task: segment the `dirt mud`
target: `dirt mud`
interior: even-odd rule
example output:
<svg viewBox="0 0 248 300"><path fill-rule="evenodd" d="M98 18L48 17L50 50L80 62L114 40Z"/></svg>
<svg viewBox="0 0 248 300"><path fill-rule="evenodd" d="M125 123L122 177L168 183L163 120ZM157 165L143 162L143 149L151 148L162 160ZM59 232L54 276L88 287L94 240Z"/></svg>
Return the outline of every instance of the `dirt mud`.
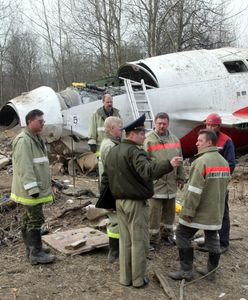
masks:
<svg viewBox="0 0 248 300"><path fill-rule="evenodd" d="M166 294L154 274L157 272L165 276L169 285L178 299L196 300L200 299L209 300L218 299L231 300L248 299L248 174L248 156L242 156L239 161L229 186L230 196L231 235L230 249L221 258L216 281L210 282L196 275L196 280L184 286L183 298L180 298L180 282L174 281L167 277L168 272L176 269L179 265L176 247L162 246L158 252L150 252L148 262L148 275L150 279L149 285L143 289L119 286L119 269L118 264L110 265L107 261L108 247L95 250L91 252L73 256L67 256L52 249L57 258L55 264L31 266L26 260L25 251L20 234L20 225L22 210L21 206L0 211L0 300L32 300L36 299L49 300L80 300L84 299L95 300L134 299L138 300L151 299L170 299ZM96 198L89 196L83 196L79 199L68 196L58 191L54 203L45 206L46 225L50 232L57 230L71 229L89 225L89 221L85 217L85 208L79 208L75 210L69 210L73 206L80 206L86 201L96 202ZM0 171L0 197L9 193L11 182L11 165L9 167ZM75 180L75 186L84 189L89 189L95 193L98 192L96 177L78 176ZM207 253L195 251L195 257L194 264L198 266L207 263ZM61 181L68 179L72 183L72 178L68 176L56 176ZM61 212L65 212L61 218Z"/></svg>

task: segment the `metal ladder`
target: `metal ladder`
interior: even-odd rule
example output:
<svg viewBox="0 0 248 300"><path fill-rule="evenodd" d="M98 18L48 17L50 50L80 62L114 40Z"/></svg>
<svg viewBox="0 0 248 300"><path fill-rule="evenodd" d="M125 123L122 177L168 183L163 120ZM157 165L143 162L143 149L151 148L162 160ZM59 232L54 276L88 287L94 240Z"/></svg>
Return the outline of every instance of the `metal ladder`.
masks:
<svg viewBox="0 0 248 300"><path fill-rule="evenodd" d="M146 129L151 130L153 129L154 114L153 113L149 98L147 93L146 86L143 79L139 82L133 81L129 79L121 78L122 79L123 79L128 98L130 103L132 112L134 119L136 119L140 116L145 113L146 117Z"/></svg>

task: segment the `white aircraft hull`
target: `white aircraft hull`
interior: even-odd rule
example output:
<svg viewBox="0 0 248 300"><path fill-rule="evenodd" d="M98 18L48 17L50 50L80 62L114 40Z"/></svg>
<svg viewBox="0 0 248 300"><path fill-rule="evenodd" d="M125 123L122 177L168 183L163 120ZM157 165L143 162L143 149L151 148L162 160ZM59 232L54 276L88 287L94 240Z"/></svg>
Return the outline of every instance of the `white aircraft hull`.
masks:
<svg viewBox="0 0 248 300"><path fill-rule="evenodd" d="M147 85L155 87L147 90L154 115L159 112L167 112L170 117L170 130L180 138L185 156L192 156L196 151L195 144L198 130L203 126L203 122L209 113L215 112L221 115L223 124L223 131L231 136L237 148L242 148L248 146L248 49L223 48L214 50L199 50L163 55L125 64L118 71L118 76L135 80L144 79ZM84 104L75 105L67 108L61 101L61 97L48 87L41 87L9 101L0 112L0 125L9 126L14 123L10 119L16 114L22 127L25 126L25 115L32 109L37 108L44 111L46 123L45 134L51 141L73 134L82 138L87 138L87 134L90 116L102 104L101 100ZM127 123L133 120L131 109L127 95L114 96L114 106L119 109L124 122ZM243 68L235 71L236 67Z"/></svg>

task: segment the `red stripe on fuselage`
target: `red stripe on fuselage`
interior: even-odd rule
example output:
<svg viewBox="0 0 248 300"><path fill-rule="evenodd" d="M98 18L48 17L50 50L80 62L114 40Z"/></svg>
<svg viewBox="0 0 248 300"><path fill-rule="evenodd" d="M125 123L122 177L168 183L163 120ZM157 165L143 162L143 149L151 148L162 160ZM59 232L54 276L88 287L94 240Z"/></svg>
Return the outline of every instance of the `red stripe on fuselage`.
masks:
<svg viewBox="0 0 248 300"><path fill-rule="evenodd" d="M205 127L204 125L199 125L193 129L180 139L182 149L184 158L194 156L197 152L197 148L195 144L196 144L199 130ZM235 146L236 150L243 149L243 148L248 149L248 130L240 129L237 128L221 127L221 131L229 136L232 140Z"/></svg>
<svg viewBox="0 0 248 300"><path fill-rule="evenodd" d="M234 112L233 114L234 116L247 117L248 115L248 107L245 107L241 109Z"/></svg>
<svg viewBox="0 0 248 300"><path fill-rule="evenodd" d="M154 151L163 149L176 148L180 148L180 143L175 143L171 144L161 144L151 145L148 147L148 151Z"/></svg>

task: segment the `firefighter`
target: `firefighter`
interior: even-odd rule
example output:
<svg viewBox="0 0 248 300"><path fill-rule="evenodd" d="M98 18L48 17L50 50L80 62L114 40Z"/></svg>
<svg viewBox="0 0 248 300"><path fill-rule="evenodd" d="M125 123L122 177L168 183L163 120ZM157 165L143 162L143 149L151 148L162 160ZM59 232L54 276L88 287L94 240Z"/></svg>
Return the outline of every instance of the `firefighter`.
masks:
<svg viewBox="0 0 248 300"><path fill-rule="evenodd" d="M220 154L225 158L229 165L231 173L232 174L235 168L235 150L233 142L229 136L221 132L221 125L222 121L220 116L216 113L212 113L207 116L205 123L207 129L213 130L216 134L218 139L216 145ZM229 247L230 226L229 207L228 202L229 196L228 189L227 191L225 201L225 208L222 222L222 226L219 231L220 241L221 253L225 253ZM199 247L204 249L205 248L204 244L198 243Z"/></svg>
<svg viewBox="0 0 248 300"><path fill-rule="evenodd" d="M183 164L171 172L154 181L154 195L149 201L149 221L150 225L149 229L150 237L150 243L155 249L159 247L161 237L165 245L174 245L173 232L173 225L175 217L175 200L177 188L178 186L181 190L184 185L184 175ZM169 131L169 117L167 113L161 112L156 115L154 121L155 125L155 129L148 133L144 143L145 150L147 151L149 157L153 160L159 161L165 159L170 159L175 156L182 156L182 151L179 139ZM160 234L160 226L162 222L162 231Z"/></svg>
<svg viewBox="0 0 248 300"><path fill-rule="evenodd" d="M12 158L13 168L13 178L11 190L11 199L14 201L23 205L25 210L23 217L22 232L23 239L26 246L27 256L31 264L46 263L50 263L55 260L55 256L47 253L42 246L41 235L41 227L44 222L44 218L42 206L45 203L49 203L53 201L53 197L51 187L51 179L46 147L40 136L42 130L45 122L43 118L43 112L37 109L36 109L29 112L26 116L26 128L17 136L13 142L13 154Z"/></svg>
<svg viewBox="0 0 248 300"><path fill-rule="evenodd" d="M88 144L90 148L90 149L93 153L97 153L97 156L99 156L98 152L100 148L100 145L104 137L104 122L106 118L111 116L115 116L120 118L119 110L113 107L113 100L111 95L109 94L105 94L102 99L103 105L103 106L98 109L92 114L89 127L88 134Z"/></svg>
<svg viewBox="0 0 248 300"><path fill-rule="evenodd" d="M111 148L119 144L121 139L122 133L122 128L123 124L121 119L117 117L109 117L104 121L105 136L102 142L100 147L99 170L99 174L100 178L104 170L104 166L106 162L106 159ZM107 228L107 234L109 238L109 248L108 259L109 263L113 263L119 259L119 227L117 218L116 211L108 213L109 221Z"/></svg>
<svg viewBox="0 0 248 300"><path fill-rule="evenodd" d="M230 169L226 160L219 154L216 146L217 138L216 134L212 130L202 129L199 134L196 144L198 151L196 158L192 165L186 190L183 196L183 207L179 219L179 223L176 232L176 241L179 253L181 269L178 271L169 273L170 277L175 280L180 280L184 279L188 281L192 280L193 276L193 250L191 241L195 233L199 230L204 230L205 238L205 242L209 252L207 267L195 269L200 273L205 275L211 272L208 276L208 279L213 280L215 277L215 271L219 263L220 255L220 247L218 231L221 227L224 209L227 186L230 179Z"/></svg>

